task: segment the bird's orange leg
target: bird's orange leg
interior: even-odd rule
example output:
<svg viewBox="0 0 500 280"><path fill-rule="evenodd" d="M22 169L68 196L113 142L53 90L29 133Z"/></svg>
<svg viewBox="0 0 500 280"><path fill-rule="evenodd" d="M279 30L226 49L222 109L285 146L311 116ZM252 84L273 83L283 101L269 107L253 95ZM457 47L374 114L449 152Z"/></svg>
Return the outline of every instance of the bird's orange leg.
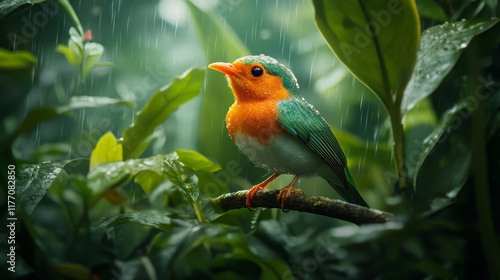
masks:
<svg viewBox="0 0 500 280"><path fill-rule="evenodd" d="M300 175L296 175L290 184L281 190L278 195L277 199L278 203L281 203L281 208L283 211L285 210L284 205L286 199L290 196L292 192L299 193L304 193L299 189L294 189L294 185L298 179Z"/></svg>
<svg viewBox="0 0 500 280"><path fill-rule="evenodd" d="M281 175L279 174L274 174L263 182L253 187L250 190L247 195L246 201L246 205L250 210L251 203L251 199L256 195L258 191L262 190L266 190L265 188L268 184L279 176Z"/></svg>

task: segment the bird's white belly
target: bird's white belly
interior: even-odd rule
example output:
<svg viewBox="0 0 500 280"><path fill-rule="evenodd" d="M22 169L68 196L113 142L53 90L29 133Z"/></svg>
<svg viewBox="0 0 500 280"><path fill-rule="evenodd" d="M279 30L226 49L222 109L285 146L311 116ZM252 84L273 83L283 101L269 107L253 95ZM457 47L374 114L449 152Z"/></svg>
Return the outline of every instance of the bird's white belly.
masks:
<svg viewBox="0 0 500 280"><path fill-rule="evenodd" d="M327 163L308 147L297 138L287 133L273 137L271 141L266 145L261 144L258 139L238 133L235 134L235 142L238 147L252 162L261 167L275 173L281 174L312 175L318 174L319 169L323 170L328 167Z"/></svg>

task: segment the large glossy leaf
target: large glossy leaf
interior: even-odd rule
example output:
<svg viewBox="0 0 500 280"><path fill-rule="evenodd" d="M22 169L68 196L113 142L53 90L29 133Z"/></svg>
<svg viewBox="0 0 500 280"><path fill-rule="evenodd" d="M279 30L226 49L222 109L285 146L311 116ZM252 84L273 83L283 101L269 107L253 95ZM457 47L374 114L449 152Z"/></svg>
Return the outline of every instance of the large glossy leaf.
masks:
<svg viewBox="0 0 500 280"><path fill-rule="evenodd" d="M205 90L206 94L203 95L202 105L200 119L200 139L204 139L200 143L202 154L209 156L218 156L219 162L225 162L231 159L230 156L237 153L236 148L227 135L227 130L225 126L225 117L230 106L234 99L225 79L221 73L209 69L206 76ZM247 48L231 27L227 24L217 15L211 12L202 10L190 1L186 0L194 23L198 32L198 37L205 54L207 64L215 62L232 62L238 58L250 54Z"/></svg>
<svg viewBox="0 0 500 280"><path fill-rule="evenodd" d="M142 159L132 159L124 161L114 162L100 165L95 167L88 175L88 183L87 185L94 194L98 194L115 186L125 183L140 172L147 170L152 171L160 175L166 176L168 174L166 168L174 170L167 170L171 172L181 171L179 164L171 163L166 163L166 161L170 161L173 157L169 156L161 155ZM175 184L180 181L174 176Z"/></svg>
<svg viewBox="0 0 500 280"><path fill-rule="evenodd" d="M351 1L314 0L316 24L330 47L339 59L354 75L377 95L386 105L391 102L395 95L401 95L411 75L416 59L420 30L420 23L415 3L411 0L367 1L363 0Z"/></svg>
<svg viewBox="0 0 500 280"><path fill-rule="evenodd" d="M475 94L461 101L447 111L440 124L424 141L422 145L425 149L416 167L416 175L414 179L415 193L413 204L415 209L419 211L436 211L449 204L455 198L466 182L469 177L472 161L472 138L470 134L473 127L472 114L476 113L478 102L484 102L484 125L494 123L496 115L500 107L500 96L498 91L494 91L483 77L484 90L489 90L482 95Z"/></svg>
<svg viewBox="0 0 500 280"><path fill-rule="evenodd" d="M17 51L13 52L0 48L0 70L8 70L23 69L32 67L36 63L36 59L33 54L27 51Z"/></svg>
<svg viewBox="0 0 500 280"><path fill-rule="evenodd" d="M57 107L44 107L31 109L24 118L23 120L14 131L0 141L4 145L9 145L20 135L27 132L35 127L39 124L55 117L68 114L74 110L86 108L92 108L110 105L124 105L132 107L136 105L130 102L118 99L114 99L107 97L76 96L75 96L71 98L68 104Z"/></svg>
<svg viewBox="0 0 500 280"><path fill-rule="evenodd" d="M5 0L0 2L0 19L1 19L9 15L23 10L30 7L35 4L42 2L44 2L47 0Z"/></svg>
<svg viewBox="0 0 500 280"><path fill-rule="evenodd" d="M140 156L146 148L148 144L147 138L153 132L155 128L166 120L170 114L176 110L179 106L193 98L199 94L204 78L204 70L196 68L194 68L179 77L174 79L173 83L161 89L155 93L141 111L137 115L133 124L126 128L123 135L123 155L124 159L136 158Z"/></svg>
<svg viewBox="0 0 500 280"><path fill-rule="evenodd" d="M54 184L65 184L65 178L67 177L67 173L63 170L64 166L71 161L63 161L61 162L48 162L40 164L30 165L32 164L21 165L18 171L16 179L16 189L18 205L29 215L31 215L38 204L45 195L48 189Z"/></svg>
<svg viewBox="0 0 500 280"><path fill-rule="evenodd" d="M103 192L126 183L134 176L143 171L153 172L171 181L178 189L190 204L195 214L199 221L204 221L203 214L199 200L199 191L197 183L197 178L188 173L184 168L183 164L179 161L176 152L168 155L162 155L141 159L132 159L124 161L110 163L97 166L93 171L89 172L87 186L93 194L99 194ZM139 180L139 183L144 182L148 185L144 188L150 191L153 188L152 183L161 183L161 178L157 176L154 181L144 181L144 177Z"/></svg>
<svg viewBox="0 0 500 280"><path fill-rule="evenodd" d="M479 20L470 20L451 23L447 23L429 28L422 33L417 61L412 76L404 93L401 109L404 115L420 101L431 94L440 84L456 63L461 54L469 44L473 37L487 30L500 21L497 19L483 19Z"/></svg>
<svg viewBox="0 0 500 280"><path fill-rule="evenodd" d="M448 201L456 196L469 176L469 172L471 152L467 138L471 126L470 115L466 108L467 102L461 102L446 112L441 123L423 143L425 149L419 161L416 166L414 183L415 189L415 194L413 204L414 209L421 211L436 209L441 206L443 201Z"/></svg>

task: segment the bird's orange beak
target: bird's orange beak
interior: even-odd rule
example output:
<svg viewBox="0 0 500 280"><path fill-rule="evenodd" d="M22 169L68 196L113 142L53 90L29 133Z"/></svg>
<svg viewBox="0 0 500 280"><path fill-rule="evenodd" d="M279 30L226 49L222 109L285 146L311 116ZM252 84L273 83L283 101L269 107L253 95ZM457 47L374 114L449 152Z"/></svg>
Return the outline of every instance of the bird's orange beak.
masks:
<svg viewBox="0 0 500 280"><path fill-rule="evenodd" d="M208 66L210 68L221 72L225 74L230 76L234 76L238 74L237 73L235 68L232 63L215 62L217 63L213 63Z"/></svg>

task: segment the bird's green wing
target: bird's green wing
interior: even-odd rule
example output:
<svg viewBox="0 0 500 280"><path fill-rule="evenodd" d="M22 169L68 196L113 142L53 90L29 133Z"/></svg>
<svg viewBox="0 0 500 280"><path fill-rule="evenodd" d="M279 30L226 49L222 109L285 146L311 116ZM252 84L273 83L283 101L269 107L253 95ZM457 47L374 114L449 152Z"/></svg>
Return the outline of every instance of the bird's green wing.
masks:
<svg viewBox="0 0 500 280"><path fill-rule="evenodd" d="M297 137L305 144L328 163L335 174L331 176L325 175L325 179L347 200L351 202L366 206L366 202L362 199L357 190L354 181L351 176L347 167L347 162L344 154L338 142L327 123L311 105L301 98L293 97L286 100L280 101L277 106L279 113L278 122L287 132Z"/></svg>

